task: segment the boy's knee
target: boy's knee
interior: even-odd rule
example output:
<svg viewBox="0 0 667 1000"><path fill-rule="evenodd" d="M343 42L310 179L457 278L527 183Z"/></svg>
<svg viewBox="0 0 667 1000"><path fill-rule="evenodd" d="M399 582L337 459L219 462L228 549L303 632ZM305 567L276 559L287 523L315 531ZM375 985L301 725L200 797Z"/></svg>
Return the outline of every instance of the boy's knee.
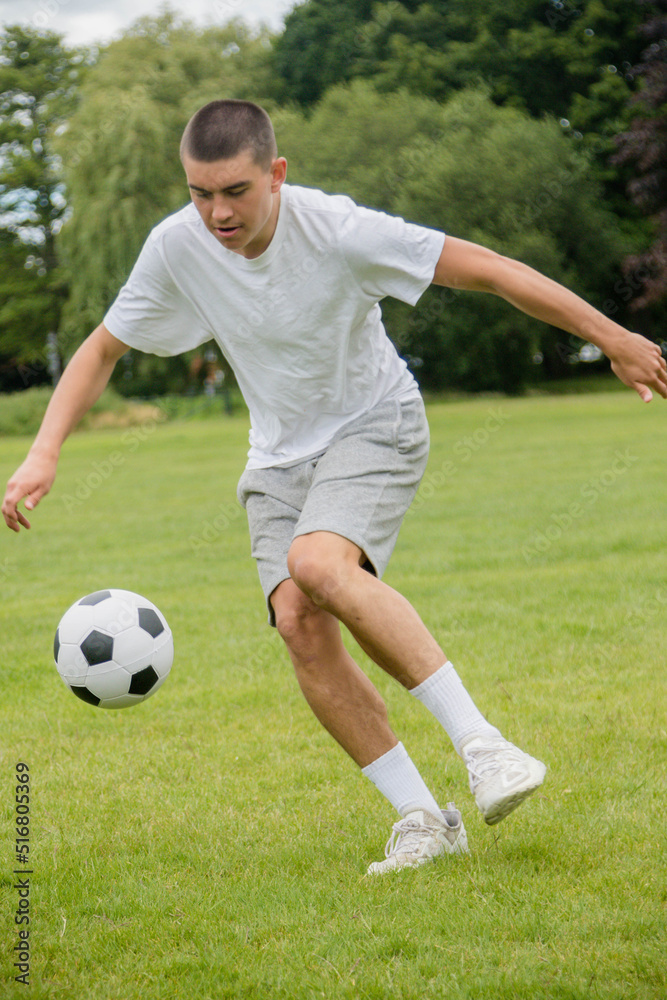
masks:
<svg viewBox="0 0 667 1000"><path fill-rule="evenodd" d="M287 581L272 597L272 601L277 631L290 650L307 645L311 637L317 633L319 628L318 621L322 614L321 610L304 592L292 585L292 581Z"/></svg>
<svg viewBox="0 0 667 1000"><path fill-rule="evenodd" d="M331 552L331 547L316 538L306 535L297 537L292 544L288 553L288 568L292 579L297 586L317 607L335 612L337 604L337 596L346 585L350 571L358 567L358 561L336 551Z"/></svg>

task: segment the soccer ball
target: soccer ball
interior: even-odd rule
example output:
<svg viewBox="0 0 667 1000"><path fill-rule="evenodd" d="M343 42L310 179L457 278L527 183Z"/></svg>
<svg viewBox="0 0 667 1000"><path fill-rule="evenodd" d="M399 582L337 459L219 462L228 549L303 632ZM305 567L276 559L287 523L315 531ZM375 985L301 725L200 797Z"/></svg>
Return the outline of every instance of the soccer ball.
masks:
<svg viewBox="0 0 667 1000"><path fill-rule="evenodd" d="M173 660L173 640L171 631L163 615L150 601L130 591L110 589L96 592L80 599L65 612L57 628L54 641L54 657L59 674L69 689L83 701L100 708L122 708L137 704L149 697L161 686L169 673Z"/></svg>

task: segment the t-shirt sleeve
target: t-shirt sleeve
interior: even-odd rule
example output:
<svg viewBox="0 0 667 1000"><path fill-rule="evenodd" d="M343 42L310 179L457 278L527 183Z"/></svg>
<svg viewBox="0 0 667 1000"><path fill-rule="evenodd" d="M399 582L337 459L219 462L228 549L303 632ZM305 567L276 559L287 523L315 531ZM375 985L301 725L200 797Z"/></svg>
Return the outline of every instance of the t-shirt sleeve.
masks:
<svg viewBox="0 0 667 1000"><path fill-rule="evenodd" d="M131 347L160 356L171 356L193 349L212 338L212 332L205 327L191 302L179 289L160 253L153 238L149 236L126 282L104 318L104 325L117 339Z"/></svg>
<svg viewBox="0 0 667 1000"><path fill-rule="evenodd" d="M431 282L445 241L445 233L407 222L401 218L351 204L351 209L342 227L341 237L344 254L351 272L364 293L379 300L387 295L414 306Z"/></svg>

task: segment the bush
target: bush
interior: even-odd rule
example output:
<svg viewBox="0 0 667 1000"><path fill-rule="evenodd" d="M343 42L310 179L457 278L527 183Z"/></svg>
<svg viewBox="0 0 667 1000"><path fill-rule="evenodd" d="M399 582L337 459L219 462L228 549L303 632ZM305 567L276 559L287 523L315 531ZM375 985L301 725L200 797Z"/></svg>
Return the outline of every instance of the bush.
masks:
<svg viewBox="0 0 667 1000"><path fill-rule="evenodd" d="M53 390L49 387L40 387L9 394L0 394L0 435L34 435L38 431ZM111 389L107 389L80 422L77 429L105 426L130 426L144 422L150 416L159 420L166 419L165 414L156 406L122 398Z"/></svg>

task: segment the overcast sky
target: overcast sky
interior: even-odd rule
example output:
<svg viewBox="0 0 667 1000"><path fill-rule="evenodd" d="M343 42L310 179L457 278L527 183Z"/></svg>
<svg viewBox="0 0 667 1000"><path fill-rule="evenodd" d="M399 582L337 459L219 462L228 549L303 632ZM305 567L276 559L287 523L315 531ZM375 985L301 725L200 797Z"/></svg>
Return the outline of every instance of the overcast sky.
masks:
<svg viewBox="0 0 667 1000"><path fill-rule="evenodd" d="M0 0L0 24L23 23L64 34L66 43L74 45L109 41L140 16L157 14L162 5L160 0L47 0ZM280 28L284 15L296 4L297 0L174 0L169 5L198 24L223 23L234 17L240 17L250 24L266 23L275 29Z"/></svg>

